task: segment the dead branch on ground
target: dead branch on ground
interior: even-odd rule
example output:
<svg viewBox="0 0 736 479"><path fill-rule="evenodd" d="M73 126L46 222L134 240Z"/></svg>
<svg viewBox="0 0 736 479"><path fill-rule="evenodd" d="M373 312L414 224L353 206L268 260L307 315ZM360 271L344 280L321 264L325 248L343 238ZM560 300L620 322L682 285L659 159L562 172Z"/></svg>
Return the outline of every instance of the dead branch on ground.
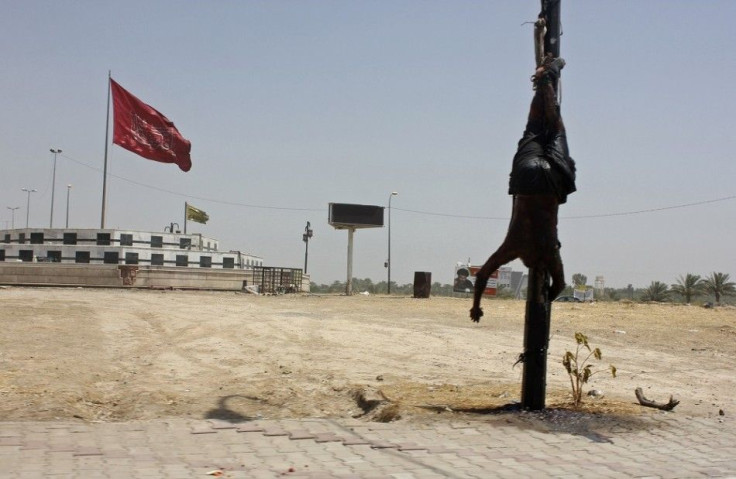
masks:
<svg viewBox="0 0 736 479"><path fill-rule="evenodd" d="M647 399L643 394L642 388L636 388L635 393L637 398L639 402L642 406L650 407L662 410L669 411L675 408L679 404L680 400L674 400L671 395L668 403L661 403L651 400Z"/></svg>

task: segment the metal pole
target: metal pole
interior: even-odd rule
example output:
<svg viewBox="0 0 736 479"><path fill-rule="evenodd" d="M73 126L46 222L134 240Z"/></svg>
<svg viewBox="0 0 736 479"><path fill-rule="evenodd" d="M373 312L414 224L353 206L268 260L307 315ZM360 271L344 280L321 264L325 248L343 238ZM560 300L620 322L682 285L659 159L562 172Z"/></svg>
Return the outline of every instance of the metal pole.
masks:
<svg viewBox="0 0 736 479"><path fill-rule="evenodd" d="M542 6L542 12L546 21L546 32L544 40L544 45L545 53L550 53L555 57L559 57L561 49L561 0L541 0ZM559 98L559 78L553 84L556 92Z"/></svg>
<svg viewBox="0 0 736 479"><path fill-rule="evenodd" d="M307 241L305 243L305 257L304 270L304 274L307 274L308 256L308 243L309 245L308 238Z"/></svg>
<svg viewBox="0 0 736 479"><path fill-rule="evenodd" d="M560 57L561 17L561 0L542 0L542 13L545 15L547 32L545 36L545 53L551 53L555 57Z"/></svg>
<svg viewBox="0 0 736 479"><path fill-rule="evenodd" d="M30 199L30 195L31 191L27 190L27 206L26 225L26 230L29 226L29 217Z"/></svg>
<svg viewBox="0 0 736 479"><path fill-rule="evenodd" d="M388 273L387 280L387 294L391 295L391 200L393 196L397 196L399 192L392 192L388 200L388 249L387 272Z"/></svg>
<svg viewBox="0 0 736 479"><path fill-rule="evenodd" d="M111 75L111 71L108 71L108 78L107 87L108 91L107 104L106 127L104 158L103 181L102 201L101 210L101 229L105 228L106 198L107 169L108 161L109 126L110 110L110 102L111 90L110 85Z"/></svg>
<svg viewBox="0 0 736 479"><path fill-rule="evenodd" d="M57 159L57 154L63 151L60 149L53 149L49 149L54 155L52 182L51 208L50 209L50 219L49 228L53 228L53 212L54 208L55 186L56 167Z"/></svg>
<svg viewBox="0 0 736 479"><path fill-rule="evenodd" d="M524 350L520 358L523 362L523 370L521 400L521 408L527 410L540 410L545 409L547 352L548 352L551 311L550 299L548 295L549 283L549 276L548 271L530 267L528 274L527 300L526 307L524 337ZM547 30L545 38L545 53L551 53L557 58L560 53L560 6L561 0L541 0L542 11L540 15L545 17Z"/></svg>
<svg viewBox="0 0 736 479"><path fill-rule="evenodd" d="M14 214L15 210L19 209L21 207L6 207L11 210L11 229L14 229Z"/></svg>
<svg viewBox="0 0 736 479"><path fill-rule="evenodd" d="M29 226L29 218L30 200L30 196L32 192L37 192L37 190L35 189L25 188L20 189L25 192L27 192L27 205L26 226L26 230Z"/></svg>
<svg viewBox="0 0 736 479"><path fill-rule="evenodd" d="M70 191L73 185L69 184L67 186L67 191L66 212L66 219L65 228L67 228L68 230L69 224L69 205Z"/></svg>
<svg viewBox="0 0 736 479"><path fill-rule="evenodd" d="M526 410L540 410L545 408L547 355L549 338L551 306L547 295L549 275L545 271L534 268L529 268L524 335L524 350L522 354L523 368L521 394L521 407Z"/></svg>
<svg viewBox="0 0 736 479"><path fill-rule="evenodd" d="M388 207L388 248L387 271L387 294L390 295L391 293L391 202L392 196L389 196Z"/></svg>
<svg viewBox="0 0 736 479"><path fill-rule="evenodd" d="M311 224L308 220L305 227L305 231L303 235L303 240L305 243L305 253L304 270L304 274L307 274L308 258L308 248L309 240L312 236L313 233L311 229Z"/></svg>

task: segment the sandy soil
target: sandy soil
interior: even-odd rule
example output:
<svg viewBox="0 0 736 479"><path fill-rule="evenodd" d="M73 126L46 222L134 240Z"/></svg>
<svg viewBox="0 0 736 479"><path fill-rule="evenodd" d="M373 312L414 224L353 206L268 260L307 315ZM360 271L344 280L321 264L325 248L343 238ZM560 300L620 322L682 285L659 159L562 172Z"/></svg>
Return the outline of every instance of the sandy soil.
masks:
<svg viewBox="0 0 736 479"><path fill-rule="evenodd" d="M484 319L477 325L468 320L469 298L412 299L407 297L290 295L271 297L235 293L37 288L1 288L0 293L0 420L53 420L116 421L173 417L216 418L236 421L254 418L362 417L368 420L419 420L490 411L519 399L522 365L513 366L523 346L524 301L486 300ZM736 414L736 308L707 309L696 306L614 303L554 304L547 381L547 404L550 410L569 410L570 384L560 360L566 350L575 349L574 332L581 331L603 352L603 362L594 361L594 370L615 364L619 375L615 379L605 372L595 375L586 389L603 390L603 398L585 398L585 412L628 416L660 413L638 405L633 390L641 386L649 399L666 402L671 394L682 402L672 414L718 417Z"/></svg>

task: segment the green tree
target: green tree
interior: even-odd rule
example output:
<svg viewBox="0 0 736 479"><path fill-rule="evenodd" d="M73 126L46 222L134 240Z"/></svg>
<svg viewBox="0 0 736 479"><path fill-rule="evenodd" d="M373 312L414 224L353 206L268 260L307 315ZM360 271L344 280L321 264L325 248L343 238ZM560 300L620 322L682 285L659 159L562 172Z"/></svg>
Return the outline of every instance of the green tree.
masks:
<svg viewBox="0 0 736 479"><path fill-rule="evenodd" d="M719 273L713 272L709 277L703 280L704 290L708 293L714 295L716 303L720 306L721 296L736 294L736 283L729 281L730 277L728 273Z"/></svg>
<svg viewBox="0 0 736 479"><path fill-rule="evenodd" d="M587 284L587 276L583 274L577 273L572 275L572 282L574 287L582 286L586 286Z"/></svg>
<svg viewBox="0 0 736 479"><path fill-rule="evenodd" d="M358 279L360 278L353 278L352 282L352 286L353 292L358 293L367 292L371 294L375 294L377 292L375 286L370 278Z"/></svg>
<svg viewBox="0 0 736 479"><path fill-rule="evenodd" d="M642 299L644 301L651 301L660 302L667 301L669 294L669 290L667 284L659 281L653 281L650 285L644 292Z"/></svg>
<svg viewBox="0 0 736 479"><path fill-rule="evenodd" d="M599 298L602 299L607 299L613 301L617 301L621 299L621 295L620 290L618 290L614 288L604 288L604 293L603 298Z"/></svg>
<svg viewBox="0 0 736 479"><path fill-rule="evenodd" d="M335 280L328 288L328 292L331 293L338 293L345 292L345 283L337 280Z"/></svg>
<svg viewBox="0 0 736 479"><path fill-rule="evenodd" d="M682 276L678 277L676 284L671 285L671 291L683 297L686 303L691 303L692 297L702 294L704 284L700 276L688 273L684 277Z"/></svg>
<svg viewBox="0 0 736 479"><path fill-rule="evenodd" d="M414 289L413 283L406 283L403 285L397 285L396 288L396 293L399 294L407 295L412 296L413 294L413 287ZM393 282L392 283L392 294L394 290Z"/></svg>
<svg viewBox="0 0 736 479"><path fill-rule="evenodd" d="M443 285L439 282L433 282L431 289L431 294L437 296L452 296L452 285L446 284Z"/></svg>

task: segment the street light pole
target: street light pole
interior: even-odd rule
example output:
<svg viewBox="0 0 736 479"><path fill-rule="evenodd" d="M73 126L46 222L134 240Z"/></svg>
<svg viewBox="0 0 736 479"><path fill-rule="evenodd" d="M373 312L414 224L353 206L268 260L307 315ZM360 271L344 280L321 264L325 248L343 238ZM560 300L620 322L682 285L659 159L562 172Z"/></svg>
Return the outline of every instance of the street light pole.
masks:
<svg viewBox="0 0 736 479"><path fill-rule="evenodd" d="M305 255L304 270L304 274L307 274L308 256L308 248L309 240L313 235L313 230L311 229L311 225L309 221L307 221L304 234L303 232L303 240L305 243Z"/></svg>
<svg viewBox="0 0 736 479"><path fill-rule="evenodd" d="M397 196L398 192L393 191L389 197L388 202L388 259L386 264L388 276L387 281L387 292L390 296L391 292L391 201L393 196Z"/></svg>
<svg viewBox="0 0 736 479"><path fill-rule="evenodd" d="M26 224L26 228L30 227L29 226L29 215L30 201L30 197L31 193L36 192L38 191L35 189L26 188L22 188L21 190L27 193L27 207Z"/></svg>
<svg viewBox="0 0 736 479"><path fill-rule="evenodd" d="M66 212L66 221L65 228L67 228L68 230L69 224L69 205L70 191L73 185L69 184L67 186L67 191Z"/></svg>
<svg viewBox="0 0 736 479"><path fill-rule="evenodd" d="M51 208L50 209L50 223L49 228L53 228L53 213L54 207L55 185L56 166L57 160L57 155L63 151L60 149L53 149L53 148L49 150L54 154L52 182Z"/></svg>
<svg viewBox="0 0 736 479"><path fill-rule="evenodd" d="M11 210L11 229L14 229L14 214L15 210L19 209L21 207L8 207L10 206L6 207L10 210Z"/></svg>

